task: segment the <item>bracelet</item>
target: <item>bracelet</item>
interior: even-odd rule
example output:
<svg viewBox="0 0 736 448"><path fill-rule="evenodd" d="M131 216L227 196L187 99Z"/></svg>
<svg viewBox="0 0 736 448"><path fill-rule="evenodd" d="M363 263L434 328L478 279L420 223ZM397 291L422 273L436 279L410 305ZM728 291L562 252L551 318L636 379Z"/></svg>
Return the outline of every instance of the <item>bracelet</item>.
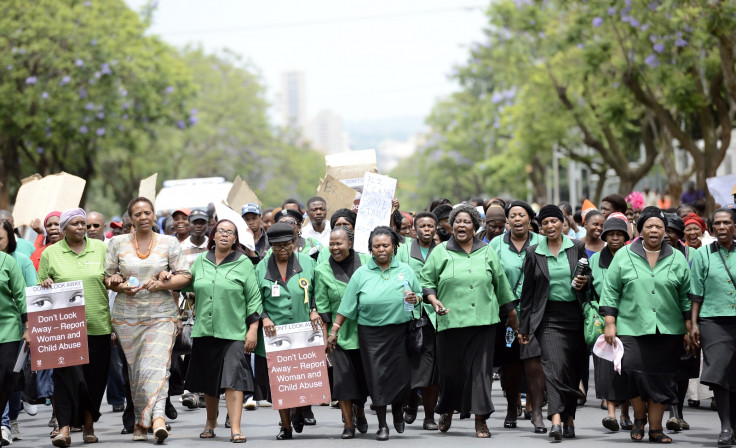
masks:
<svg viewBox="0 0 736 448"><path fill-rule="evenodd" d="M342 326L336 323L333 323L333 327L337 327L339 330L341 327Z"/></svg>
<svg viewBox="0 0 736 448"><path fill-rule="evenodd" d="M330 333L329 336L332 337L336 337L337 339L338 335L334 333Z"/></svg>
<svg viewBox="0 0 736 448"><path fill-rule="evenodd" d="M178 321L182 321L182 316L180 315L178 315L177 318Z"/></svg>

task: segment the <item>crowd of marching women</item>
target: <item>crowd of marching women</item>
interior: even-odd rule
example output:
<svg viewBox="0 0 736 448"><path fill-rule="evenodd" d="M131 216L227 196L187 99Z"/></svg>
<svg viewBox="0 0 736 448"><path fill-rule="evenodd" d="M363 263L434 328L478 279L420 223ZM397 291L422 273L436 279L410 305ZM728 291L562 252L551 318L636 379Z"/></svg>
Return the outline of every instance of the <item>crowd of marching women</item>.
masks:
<svg viewBox="0 0 736 448"><path fill-rule="evenodd" d="M576 408L584 402L592 382L601 405L602 426L613 432L627 430L632 441L672 443L671 433L690 428L683 415L683 401L712 397L721 423L717 445L736 445L736 254L736 204L727 205L702 218L691 204L662 209L637 192L625 198L615 194L604 197L598 207L586 200L578 210L567 203L538 207L519 200L472 200L458 204L438 198L423 211L408 213L394 200L390 226L377 226L367 239L368 254L355 250L356 212L341 208L328 217L326 200L313 196L304 206L291 198L274 210L247 203L241 210L242 221L217 218L214 208L158 214L149 198L133 198L121 219L107 223L101 214L77 209L52 211L31 225L38 235L35 241L23 240L10 212L0 210L0 399L3 445L23 439L16 419L22 407L33 416L36 399L53 403L51 442L55 446L70 447L73 432L81 432L83 442L93 444L103 396L123 415L123 432L138 442L152 437L162 444L177 413L170 397L180 395L183 406L206 408L200 439L214 439L220 399L224 397L231 443L246 442L242 410L271 406L272 398L264 340L278 335L280 325L308 322L323 338L333 407L340 407L344 428L340 438L351 439L375 426L377 440L388 440L390 432L403 433L423 408L422 430L449 432L454 418L473 418L477 438L492 437L487 421L494 408L491 392L495 369L500 372L507 406L502 427L515 429L522 414L531 420L531 431L558 440L575 437ZM23 341L30 341L25 287L82 281L87 334L88 363L25 374L13 371ZM316 421L310 405L279 410L280 426L275 439L288 440ZM375 423L366 419L366 404L378 416ZM242 232L251 234L254 244L245 247ZM594 379L587 378L592 353Z"/></svg>

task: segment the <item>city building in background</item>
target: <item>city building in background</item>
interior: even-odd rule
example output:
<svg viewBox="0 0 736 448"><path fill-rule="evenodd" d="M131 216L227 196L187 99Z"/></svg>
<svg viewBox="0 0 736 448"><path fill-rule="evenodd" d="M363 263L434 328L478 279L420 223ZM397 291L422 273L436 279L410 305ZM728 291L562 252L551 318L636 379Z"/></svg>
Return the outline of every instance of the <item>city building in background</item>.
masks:
<svg viewBox="0 0 736 448"><path fill-rule="evenodd" d="M326 154L349 151L348 135L343 126L343 120L341 116L329 110L323 110L310 120L306 130L306 137L312 147Z"/></svg>
<svg viewBox="0 0 736 448"><path fill-rule="evenodd" d="M283 127L297 133L303 133L306 128L307 117L306 98L306 86L305 73L297 70L289 70L282 73L281 78L281 105L282 121Z"/></svg>

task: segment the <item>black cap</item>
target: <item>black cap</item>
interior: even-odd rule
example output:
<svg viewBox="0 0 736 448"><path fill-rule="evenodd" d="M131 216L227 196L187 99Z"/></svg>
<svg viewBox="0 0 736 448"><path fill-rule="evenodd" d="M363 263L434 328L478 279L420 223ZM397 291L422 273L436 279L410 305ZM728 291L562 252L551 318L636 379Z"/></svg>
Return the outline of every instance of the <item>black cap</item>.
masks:
<svg viewBox="0 0 736 448"><path fill-rule="evenodd" d="M661 220L666 230L668 225L668 221L665 217L664 213L658 208L653 206L646 206L641 212L636 224L638 232L641 234L644 224L648 219L652 218L656 218Z"/></svg>
<svg viewBox="0 0 736 448"><path fill-rule="evenodd" d="M273 219L277 222L282 218L287 216L293 218L297 221L297 225L300 227L303 221L303 217L302 214L294 210L288 209L282 209ZM269 238L270 241L270 235Z"/></svg>
<svg viewBox="0 0 736 448"><path fill-rule="evenodd" d="M685 227L683 219L675 213L664 213L667 223L667 227L675 230L679 232L684 237L684 229Z"/></svg>
<svg viewBox="0 0 736 448"><path fill-rule="evenodd" d="M294 230L292 226L286 223L276 223L271 226L267 231L268 241L272 243L291 241L295 240L294 239Z"/></svg>
<svg viewBox="0 0 736 448"><path fill-rule="evenodd" d="M628 231L628 222L620 218L616 217L611 217L606 219L603 226L603 230L600 238L604 241L606 241L606 237L608 232L615 231L619 231L623 232L626 237L626 241L629 241L630 239Z"/></svg>
<svg viewBox="0 0 736 448"><path fill-rule="evenodd" d="M453 207L447 204L443 204L438 206L431 212L436 216L438 221L447 218L449 218L451 211L452 213Z"/></svg>
<svg viewBox="0 0 736 448"><path fill-rule="evenodd" d="M208 221L209 219L207 213L201 210L192 210L189 216L189 221L192 222L196 220L201 220Z"/></svg>

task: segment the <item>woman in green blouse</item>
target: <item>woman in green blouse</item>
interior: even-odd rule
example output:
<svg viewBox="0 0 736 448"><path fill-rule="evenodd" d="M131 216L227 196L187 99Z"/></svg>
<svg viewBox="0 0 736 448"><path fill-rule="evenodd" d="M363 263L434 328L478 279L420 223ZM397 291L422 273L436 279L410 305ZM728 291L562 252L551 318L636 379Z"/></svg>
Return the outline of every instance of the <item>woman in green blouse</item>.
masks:
<svg viewBox="0 0 736 448"><path fill-rule="evenodd" d="M18 390L19 376L13 370L18 354L22 340L30 342L28 329L24 328L27 320L26 309L26 297L25 292L26 284L20 268L12 256L0 250L0 409L5 409L10 394Z"/></svg>
<svg viewBox="0 0 736 448"><path fill-rule="evenodd" d="M340 338L331 354L332 368L332 399L339 401L344 423L344 428L341 439L354 439L356 426L361 433L366 433L368 428L364 411L364 407L368 393L358 342L358 326L355 320L347 319L337 328L341 328ZM323 322L329 327L331 322L336 320L338 310L349 281L357 269L366 264L369 256L357 253L353 249L353 234L346 226L331 227L329 250L330 255L327 262L318 265L315 270L315 301ZM352 420L355 411L355 422Z"/></svg>
<svg viewBox="0 0 736 448"><path fill-rule="evenodd" d="M253 379L250 364L250 354L254 351L257 341L258 326L262 308L260 293L252 263L241 249L235 224L228 220L221 220L211 230L208 242L208 252L197 257L191 269L192 279L191 289L197 298L195 305L196 320L191 334L193 342L190 365L195 367L188 370L186 388L191 392L204 392L207 414L204 432L200 433L200 438L215 438L214 429L217 425L219 396L224 390L231 430L230 442L241 443L246 441L240 426L244 392L253 392Z"/></svg>
<svg viewBox="0 0 736 448"><path fill-rule="evenodd" d="M648 415L650 442L669 443L673 440L662 432L662 418L666 405L677 403L676 373L681 345L690 346L688 332L690 328L690 303L688 296L690 285L690 271L684 256L663 241L667 223L664 215L657 207L645 207L637 223L637 228L642 238L623 248L616 253L607 273L600 304L600 314L605 317L605 340L614 346L617 336L625 346L621 372L625 377L634 410L634 425L630 434L632 440L642 440Z"/></svg>
<svg viewBox="0 0 736 448"><path fill-rule="evenodd" d="M263 311L261 317L263 330L268 337L276 336L275 326L310 321L317 328L321 328L322 322L314 302L314 261L307 254L295 252L295 235L293 227L289 223L278 222L269 228L267 235L274 254L260 262L256 268L256 276L262 299ZM300 434L304 426L303 408L297 408L292 419L289 408L279 410L281 425L277 440L287 440L293 438L292 429ZM256 352L256 376L268 378L263 336L259 331ZM300 286L300 282L307 285L304 289ZM263 362L258 363L259 356Z"/></svg>
<svg viewBox="0 0 736 448"><path fill-rule="evenodd" d="M736 280L733 276L736 271L736 245L733 240L736 235L736 214L733 209L722 209L715 210L712 219L712 226L716 241L695 251L691 272L690 297L692 308L690 333L694 344L702 347L703 357L703 370L699 382L710 387L713 391L721 426L718 445L736 445L736 351Z"/></svg>
<svg viewBox="0 0 736 448"><path fill-rule="evenodd" d="M337 312L327 343L328 350L334 350L339 339L343 337L342 326L347 318L358 322L358 341L368 389L378 419L379 429L376 435L377 440L388 440L389 432L386 420L386 406L391 404L394 427L398 433L404 432L403 408L410 390L410 376L409 357L406 348L407 324L413 314L405 308L405 302L413 305L417 303L420 289L418 281L411 267L395 259L399 235L387 226L378 226L369 235L369 246L372 258L355 272L349 282ZM404 291L406 283L411 290Z"/></svg>
<svg viewBox="0 0 736 448"><path fill-rule="evenodd" d="M423 293L437 314L437 356L440 378L440 396L436 411L441 414L438 427L443 433L450 429L454 410L459 410L461 418L466 418L475 413L475 431L478 438L487 438L491 436L486 420L494 410L491 397L492 371L495 342L497 325L500 321L499 315L508 316L511 327L518 327L518 322L514 297L497 255L487 244L474 236L481 223L480 215L473 206L461 205L452 210L449 221L454 233L447 242L440 245L432 251L421 273Z"/></svg>

